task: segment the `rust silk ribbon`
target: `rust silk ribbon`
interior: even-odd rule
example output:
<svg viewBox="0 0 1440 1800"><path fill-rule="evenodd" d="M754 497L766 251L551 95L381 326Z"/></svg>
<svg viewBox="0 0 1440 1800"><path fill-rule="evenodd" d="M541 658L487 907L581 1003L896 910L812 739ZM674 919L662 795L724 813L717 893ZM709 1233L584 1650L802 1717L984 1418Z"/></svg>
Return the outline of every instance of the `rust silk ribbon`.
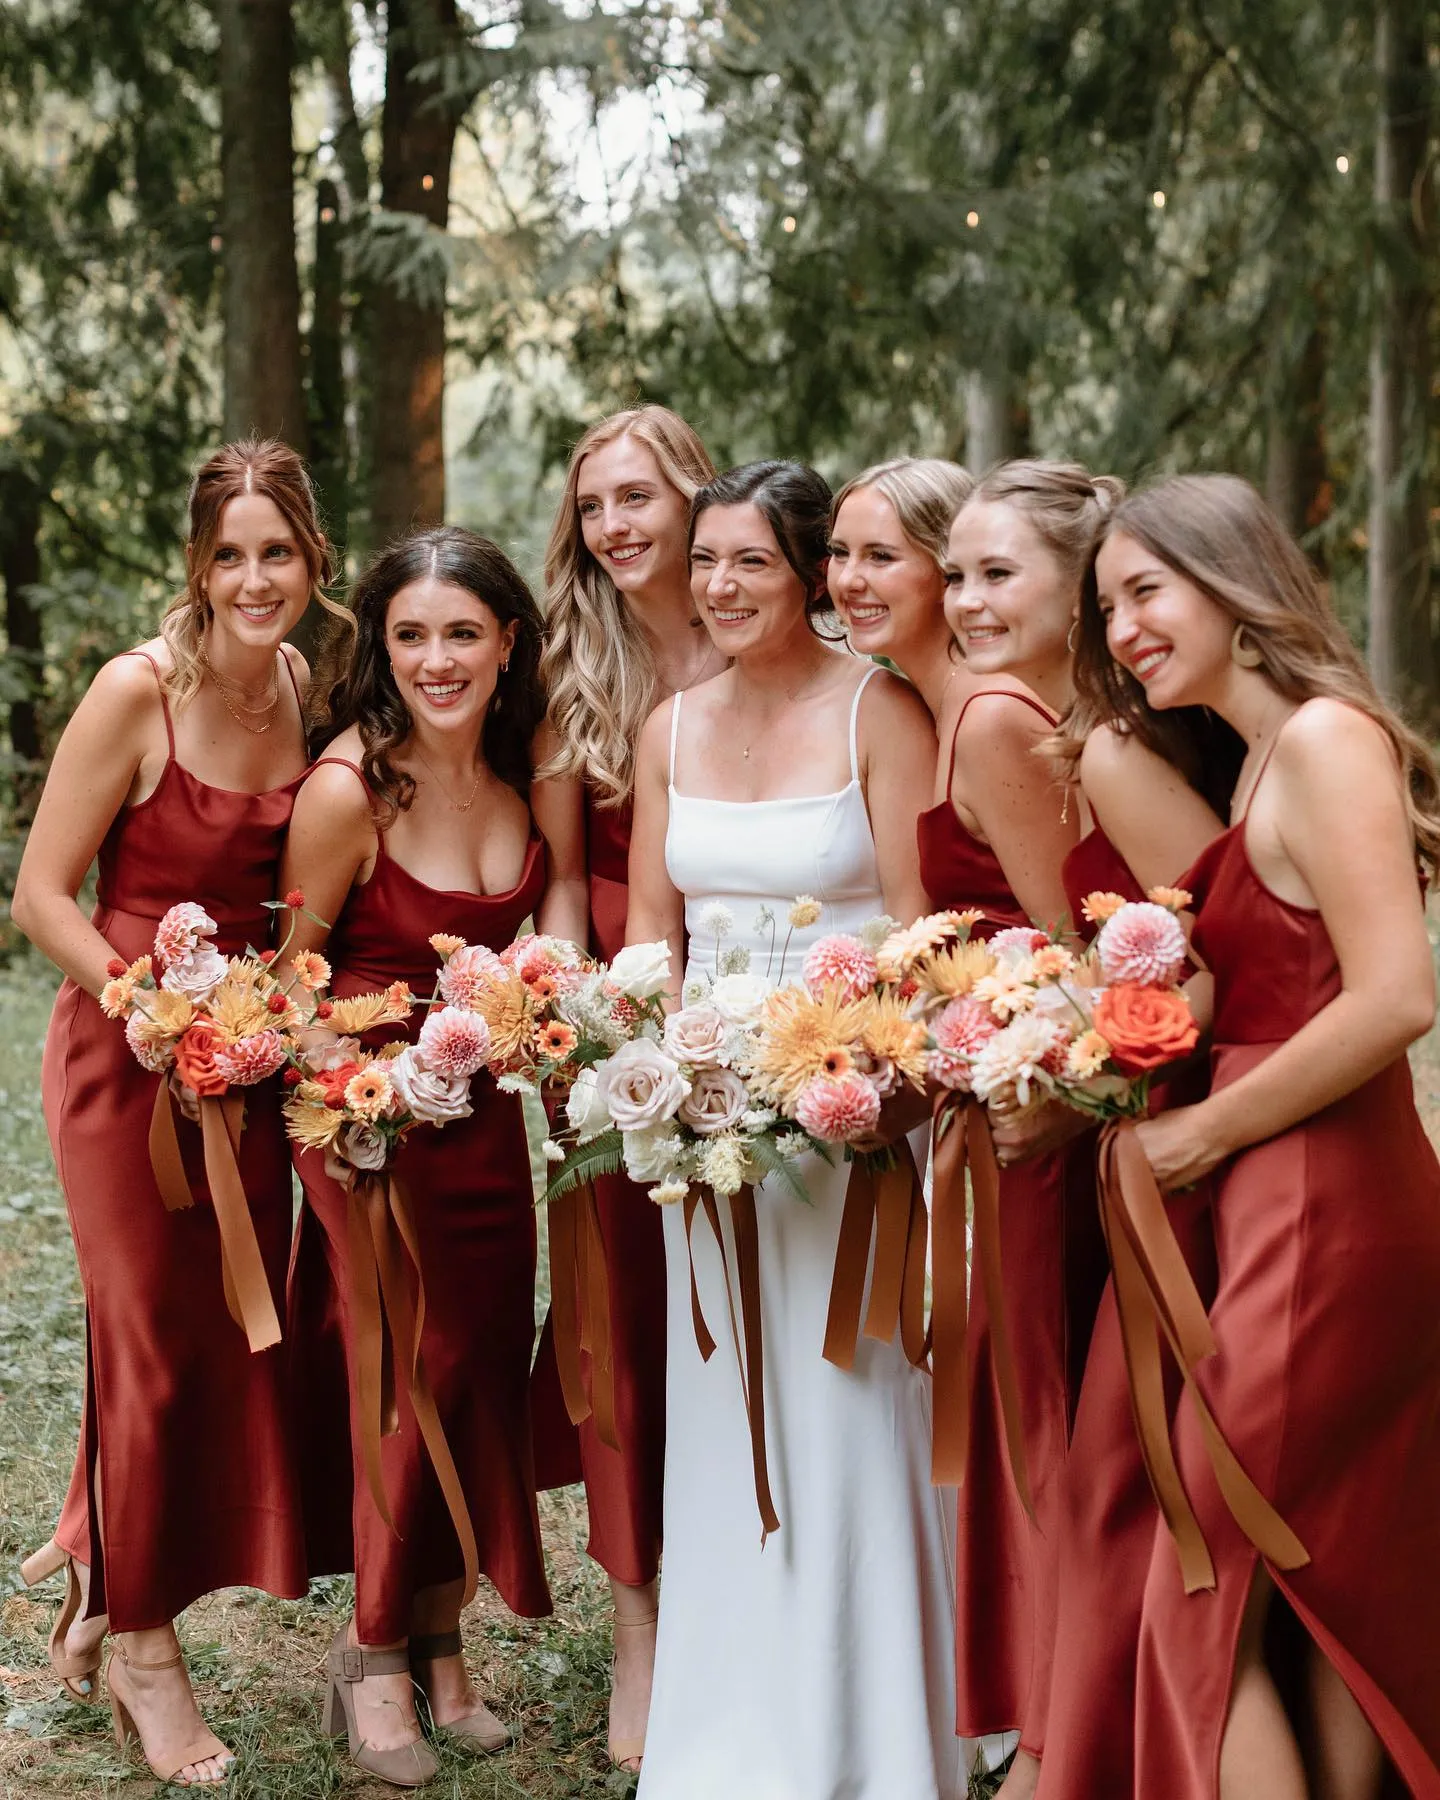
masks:
<svg viewBox="0 0 1440 1800"><path fill-rule="evenodd" d="M348 1180L347 1224L350 1303L355 1342L356 1395L363 1461L370 1493L386 1525L396 1530L385 1492L381 1462L381 1438L398 1430L397 1380L404 1385L462 1552L464 1575L463 1607L476 1593L479 1554L464 1492L442 1425L421 1352L426 1306L419 1250L408 1194L392 1173L351 1170Z"/></svg>
<svg viewBox="0 0 1440 1800"><path fill-rule="evenodd" d="M900 1140L892 1166L878 1170L871 1159L858 1155L853 1161L841 1220L823 1350L824 1358L843 1370L852 1370L863 1322L863 1336L891 1343L898 1329L905 1356L913 1366L924 1366L929 1349L924 1314L925 1262L928 1226L922 1181L908 1140ZM867 1307L864 1295L873 1238L874 1266Z"/></svg>
<svg viewBox="0 0 1440 1800"><path fill-rule="evenodd" d="M970 1433L969 1379L971 1319L967 1304L966 1175L968 1169L973 1200L973 1262L985 1295L989 1324L991 1360L1015 1489L1028 1518L1034 1518L1012 1347L1002 1285L999 1171L987 1114L979 1103L943 1094L936 1101L933 1161L932 1346L934 1432L931 1479L936 1485L963 1486Z"/></svg>
<svg viewBox="0 0 1440 1800"><path fill-rule="evenodd" d="M1204 1307L1173 1231L1163 1199L1132 1122L1122 1121L1105 1127L1099 1146L1100 1209L1113 1269L1118 1314L1129 1375L1133 1415L1151 1485L1177 1551L1186 1593L1216 1587L1214 1566L1176 1464L1165 1403L1161 1357L1162 1334L1180 1368L1186 1390L1200 1420L1205 1444L1221 1492L1240 1529L1264 1558L1281 1571L1303 1567L1310 1559L1302 1543L1247 1475L1225 1439L1194 1378L1196 1366L1217 1349Z"/></svg>
<svg viewBox="0 0 1440 1800"><path fill-rule="evenodd" d="M594 1186L586 1183L548 1202L548 1216L552 1327L557 1366L567 1414L575 1426L593 1414L601 1442L618 1451L613 1360L606 1258ZM589 1355L589 1392L586 1386L582 1352Z"/></svg>
<svg viewBox="0 0 1440 1800"><path fill-rule="evenodd" d="M762 1525L761 1543L781 1527L771 1494L765 1433L763 1343L759 1274L758 1227L754 1189L746 1185L729 1198L736 1264L733 1278L720 1216L719 1200L712 1188L689 1189L683 1203L683 1220L689 1257L692 1322L702 1360L708 1362L717 1346L705 1320L694 1268L692 1229L696 1212L703 1208L720 1253L732 1335L741 1381L750 1435L756 1501Z"/></svg>
<svg viewBox="0 0 1440 1800"><path fill-rule="evenodd" d="M239 1171L238 1157L245 1107L243 1095L232 1091L220 1097L200 1097L198 1102L206 1180L219 1229L225 1302L231 1317L245 1332L251 1352L260 1352L281 1342L281 1327ZM149 1131L149 1151L157 1188L167 1211L185 1210L196 1204L180 1151L169 1079L162 1077L158 1086Z"/></svg>

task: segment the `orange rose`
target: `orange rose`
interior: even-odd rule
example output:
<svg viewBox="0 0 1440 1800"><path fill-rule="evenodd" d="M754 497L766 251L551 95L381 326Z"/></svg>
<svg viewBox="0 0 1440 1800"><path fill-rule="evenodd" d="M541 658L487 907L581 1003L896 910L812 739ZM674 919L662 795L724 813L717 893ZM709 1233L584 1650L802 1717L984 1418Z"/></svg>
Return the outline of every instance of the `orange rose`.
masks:
<svg viewBox="0 0 1440 1800"><path fill-rule="evenodd" d="M194 1020L176 1043L174 1067L181 1081L200 1097L218 1097L227 1093L229 1084L216 1068L214 1059L215 1051L227 1042L226 1034L212 1021L204 1017Z"/></svg>
<svg viewBox="0 0 1440 1800"><path fill-rule="evenodd" d="M1111 1046L1116 1063L1127 1073L1138 1074L1152 1070L1185 1056L1196 1044L1199 1031L1184 995L1177 991L1153 988L1131 983L1116 983L1102 993L1094 1006L1094 1027Z"/></svg>

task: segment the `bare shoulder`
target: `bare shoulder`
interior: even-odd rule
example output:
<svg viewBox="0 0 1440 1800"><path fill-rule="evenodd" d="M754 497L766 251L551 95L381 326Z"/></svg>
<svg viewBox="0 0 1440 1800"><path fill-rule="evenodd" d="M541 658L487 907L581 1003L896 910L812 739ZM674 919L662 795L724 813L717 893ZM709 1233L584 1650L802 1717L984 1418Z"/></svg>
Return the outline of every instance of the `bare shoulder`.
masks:
<svg viewBox="0 0 1440 1800"><path fill-rule="evenodd" d="M161 692L156 669L142 654L126 653L113 658L102 666L93 679L77 714L81 713L90 724L132 735L137 725L145 726L162 715ZM162 664L156 656L162 674L169 667L168 651Z"/></svg>
<svg viewBox="0 0 1440 1800"><path fill-rule="evenodd" d="M302 785L301 794L308 797L311 804L322 804L348 816L370 818L370 804L363 778L357 778L356 771L362 767L363 749L358 728L350 727L325 747Z"/></svg>
<svg viewBox="0 0 1440 1800"><path fill-rule="evenodd" d="M872 745L877 742L876 733L904 732L909 735L919 733L933 745L934 725L927 707L910 683L881 667L873 676L861 676L865 691L860 701L859 724Z"/></svg>
<svg viewBox="0 0 1440 1800"><path fill-rule="evenodd" d="M963 707L958 727L958 739L972 763L977 757L992 757L999 760L1032 751L1037 743L1051 733L1054 727L1019 686L1004 691L987 689L970 697Z"/></svg>
<svg viewBox="0 0 1440 1800"><path fill-rule="evenodd" d="M1355 706L1330 696L1317 696L1303 702L1282 727L1273 756L1280 770L1296 770L1361 757L1386 762L1393 771L1394 757L1388 737L1379 723Z"/></svg>
<svg viewBox="0 0 1440 1800"><path fill-rule="evenodd" d="M1089 732L1082 747L1079 766L1080 780L1088 795L1113 793L1118 784L1162 780L1168 785L1184 779L1171 764L1132 733L1109 723L1101 723Z"/></svg>
<svg viewBox="0 0 1440 1800"><path fill-rule="evenodd" d="M311 670L307 660L298 648L288 643L283 643L280 650L303 697L311 679Z"/></svg>
<svg viewBox="0 0 1440 1800"><path fill-rule="evenodd" d="M675 697L671 695L654 707L642 727L637 747L637 768L646 771L668 769L669 747Z"/></svg>

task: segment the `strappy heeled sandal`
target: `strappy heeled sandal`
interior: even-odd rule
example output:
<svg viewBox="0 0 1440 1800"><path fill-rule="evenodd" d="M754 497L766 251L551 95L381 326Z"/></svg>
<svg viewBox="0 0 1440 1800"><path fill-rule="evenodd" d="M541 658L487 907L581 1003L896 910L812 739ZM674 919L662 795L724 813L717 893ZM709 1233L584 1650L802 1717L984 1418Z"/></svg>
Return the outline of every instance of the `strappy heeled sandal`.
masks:
<svg viewBox="0 0 1440 1800"><path fill-rule="evenodd" d="M73 1560L53 1538L20 1564L20 1577L28 1589L63 1569L66 1573L66 1594L52 1626L48 1642L48 1657L52 1672L68 1694L81 1703L95 1703L99 1698L96 1678L102 1663L102 1642L85 1651L70 1653L65 1650L65 1639L81 1608L84 1599Z"/></svg>
<svg viewBox="0 0 1440 1800"><path fill-rule="evenodd" d="M347 1735L350 1758L355 1766L389 1784L404 1788L417 1788L427 1784L437 1773L440 1766L433 1750L421 1736L406 1744L384 1750L364 1743L356 1721L353 1687L368 1676L411 1673L406 1649L369 1649L348 1644L348 1627L341 1627L327 1654L328 1687L322 1713L322 1729L331 1736Z"/></svg>
<svg viewBox="0 0 1440 1800"><path fill-rule="evenodd" d="M179 1651L171 1658L156 1664L136 1662L128 1656L121 1641L117 1638L106 1668L107 1682L115 1739L122 1753L132 1739L138 1742L147 1765L158 1781L188 1787L219 1788L226 1784L236 1759L233 1752L206 1728L205 1735L192 1741L179 1754L173 1754L163 1763L156 1762L146 1750L143 1737L127 1705L116 1692L109 1672L116 1655L126 1668L147 1672L159 1672L184 1665L183 1653ZM182 1782L178 1780L181 1769L203 1761L226 1758L225 1773L215 1781Z"/></svg>
<svg viewBox="0 0 1440 1800"><path fill-rule="evenodd" d="M638 1765L643 1762L646 1738L643 1732L639 1738L618 1740L612 1737L608 1737L608 1752L611 1765L628 1773L635 1773L635 1770L627 1770L625 1765L633 1761ZM614 1629L646 1628L655 1624L658 1618L658 1610L644 1618L632 1620L615 1620ZM611 1667L611 1686L613 1694L616 1657L612 1652Z"/></svg>
<svg viewBox="0 0 1440 1800"><path fill-rule="evenodd" d="M435 1721L429 1686L419 1666L462 1654L462 1639L458 1628L447 1632L410 1637L409 1654L413 1680L425 1699L434 1730L470 1749L489 1754L504 1748L513 1741L514 1730L502 1722L482 1703L476 1710L453 1721L442 1723Z"/></svg>

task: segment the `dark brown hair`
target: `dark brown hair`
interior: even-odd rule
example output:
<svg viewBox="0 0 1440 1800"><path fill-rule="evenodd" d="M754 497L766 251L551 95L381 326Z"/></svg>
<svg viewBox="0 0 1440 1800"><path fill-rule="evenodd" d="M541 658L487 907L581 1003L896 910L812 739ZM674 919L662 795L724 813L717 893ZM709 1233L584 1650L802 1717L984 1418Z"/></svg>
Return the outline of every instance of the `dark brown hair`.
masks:
<svg viewBox="0 0 1440 1800"><path fill-rule="evenodd" d="M794 461L760 460L728 470L697 490L692 501L688 544L692 550L700 515L713 506L754 505L770 525L784 559L803 584L807 621L818 636L842 641L845 636L826 589L832 492L817 470Z"/></svg>

